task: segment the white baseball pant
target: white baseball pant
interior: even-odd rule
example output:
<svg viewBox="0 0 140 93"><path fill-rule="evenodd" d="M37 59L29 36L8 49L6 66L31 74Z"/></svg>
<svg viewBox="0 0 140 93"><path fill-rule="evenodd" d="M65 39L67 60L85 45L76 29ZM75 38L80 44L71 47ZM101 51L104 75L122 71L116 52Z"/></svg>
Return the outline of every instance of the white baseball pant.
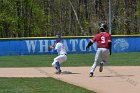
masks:
<svg viewBox="0 0 140 93"><path fill-rule="evenodd" d="M94 73L96 67L99 62L102 62L104 65L107 61L107 58L109 54L109 49L105 48L98 48L96 54L95 55L95 59L93 64L90 70L90 72L93 72Z"/></svg>
<svg viewBox="0 0 140 93"><path fill-rule="evenodd" d="M61 64L63 62L67 60L67 56L65 55L60 55L55 58L54 59L53 64L52 62L52 66L55 66L55 63L58 62Z"/></svg>

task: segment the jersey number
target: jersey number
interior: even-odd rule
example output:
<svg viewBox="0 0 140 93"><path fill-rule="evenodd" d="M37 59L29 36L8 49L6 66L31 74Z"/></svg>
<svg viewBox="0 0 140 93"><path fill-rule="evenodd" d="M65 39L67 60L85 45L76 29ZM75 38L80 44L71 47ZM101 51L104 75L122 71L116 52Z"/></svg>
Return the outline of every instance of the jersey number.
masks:
<svg viewBox="0 0 140 93"><path fill-rule="evenodd" d="M105 43L105 37L103 35L101 38L101 43Z"/></svg>

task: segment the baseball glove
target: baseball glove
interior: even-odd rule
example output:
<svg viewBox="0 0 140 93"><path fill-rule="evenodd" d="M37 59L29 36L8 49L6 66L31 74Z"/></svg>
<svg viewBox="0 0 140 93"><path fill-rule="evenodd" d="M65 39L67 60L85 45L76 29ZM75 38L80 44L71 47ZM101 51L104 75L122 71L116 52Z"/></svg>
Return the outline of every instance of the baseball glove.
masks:
<svg viewBox="0 0 140 93"><path fill-rule="evenodd" d="M49 52L50 51L54 48L54 45L50 45L48 48Z"/></svg>

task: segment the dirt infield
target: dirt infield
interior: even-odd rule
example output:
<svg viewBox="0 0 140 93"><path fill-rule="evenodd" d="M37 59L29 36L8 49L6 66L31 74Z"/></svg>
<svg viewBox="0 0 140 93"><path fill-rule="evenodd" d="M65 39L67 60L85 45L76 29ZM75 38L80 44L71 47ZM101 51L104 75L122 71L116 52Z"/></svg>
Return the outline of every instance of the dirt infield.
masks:
<svg viewBox="0 0 140 93"><path fill-rule="evenodd" d="M80 86L94 91L98 93L139 93L140 83L140 76L139 72L140 70L140 66L126 66L128 67L123 66L119 67L120 66L106 66L104 69L104 71L102 73L98 71L98 66L95 72L94 77L91 78L88 76L90 67L63 67L62 69L63 71L61 75L58 75L54 74L54 68L50 67L40 67L14 68L0 68L0 77L52 77L66 82Z"/></svg>

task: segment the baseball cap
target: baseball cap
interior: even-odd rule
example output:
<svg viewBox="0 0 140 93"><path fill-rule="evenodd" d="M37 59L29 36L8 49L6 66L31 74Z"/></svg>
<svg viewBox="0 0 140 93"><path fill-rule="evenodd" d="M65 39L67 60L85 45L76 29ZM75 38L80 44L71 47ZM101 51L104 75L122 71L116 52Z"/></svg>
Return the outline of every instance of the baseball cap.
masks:
<svg viewBox="0 0 140 93"><path fill-rule="evenodd" d="M56 35L55 38L61 38L61 36L60 35Z"/></svg>

